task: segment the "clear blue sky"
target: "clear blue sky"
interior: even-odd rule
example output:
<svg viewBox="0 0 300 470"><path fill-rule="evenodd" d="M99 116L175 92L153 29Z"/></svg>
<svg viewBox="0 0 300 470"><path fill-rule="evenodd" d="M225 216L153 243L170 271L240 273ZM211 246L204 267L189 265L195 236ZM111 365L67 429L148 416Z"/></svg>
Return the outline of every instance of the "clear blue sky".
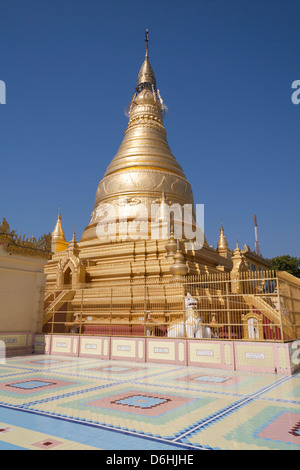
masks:
<svg viewBox="0 0 300 470"><path fill-rule="evenodd" d="M288 254L300 257L299 183L300 179L299 146L300 105L291 103L292 81L300 79L299 39L300 1L291 0L184 0L137 1L91 0L0 0L0 79L7 84L7 105L0 105L0 130L1 182L0 217L5 217L17 234L37 237L54 229L58 210L61 205L63 226L67 240L71 239L74 226L78 240L89 222L97 186L122 141L127 122L124 111L130 100L136 84L136 78L144 56L144 31L150 29L150 58L161 94L169 109L165 122L170 147L193 187L195 203L205 203L205 231L209 244L217 245L221 217L229 244L233 248L238 237L241 247L247 242L254 250L254 228L253 215L257 214L260 248L266 257Z"/></svg>

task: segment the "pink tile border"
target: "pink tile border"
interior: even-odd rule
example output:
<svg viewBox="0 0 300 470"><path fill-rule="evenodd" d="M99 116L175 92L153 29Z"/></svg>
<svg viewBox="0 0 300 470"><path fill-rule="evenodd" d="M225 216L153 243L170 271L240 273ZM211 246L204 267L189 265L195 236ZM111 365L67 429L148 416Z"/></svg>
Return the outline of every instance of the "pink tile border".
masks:
<svg viewBox="0 0 300 470"><path fill-rule="evenodd" d="M0 390L12 393L22 394L20 395L32 394L36 392L39 392L51 389L57 389L57 388L75 384L75 382L72 382L48 379L44 377L34 377L36 376L28 378L24 377L20 377L19 379L12 382L9 379L4 382L0 383ZM51 382L51 385L42 386L34 389L23 389L11 386L11 385L28 382L32 382L33 381L39 381L47 383Z"/></svg>
<svg viewBox="0 0 300 470"><path fill-rule="evenodd" d="M2 428L0 426L0 434L6 433L12 431L13 431L13 429L8 427Z"/></svg>
<svg viewBox="0 0 300 470"><path fill-rule="evenodd" d="M168 395L166 394L161 394L154 392L147 392L139 390L130 391L96 400L86 403L86 405L109 409L113 409L113 410L127 413L144 415L154 417L175 409L190 402L194 401L194 399L185 397ZM131 406L124 404L117 404L113 402L117 402L116 401L134 396L135 395L143 395L156 398L167 400L167 402L151 408L144 408L144 409Z"/></svg>
<svg viewBox="0 0 300 470"><path fill-rule="evenodd" d="M34 446L38 448L43 450L47 450L57 446L58 445L63 444L63 441L58 441L51 438L38 442L31 445Z"/></svg>
<svg viewBox="0 0 300 470"><path fill-rule="evenodd" d="M293 430L300 425L300 413L283 412L280 416L261 430L257 435L261 438L269 439L282 442L294 444L300 446L300 436L293 434Z"/></svg>
<svg viewBox="0 0 300 470"><path fill-rule="evenodd" d="M129 367L124 366L124 370L110 370L108 369L115 367L112 365L105 365L107 366L96 367L90 368L87 370L92 371L105 373L109 375L118 374L128 374L134 372L142 371L146 371L148 369L145 367L135 367L127 366ZM117 368L121 368L121 366L116 366Z"/></svg>
<svg viewBox="0 0 300 470"><path fill-rule="evenodd" d="M186 375L182 377L176 379L174 379L178 381L191 382L195 384L204 385L210 385L215 386L228 387L236 385L246 379L242 377L230 376L226 376L226 370L222 375L222 372L218 370L218 374L199 372L200 373ZM201 376L205 377L209 376L214 377L224 377L226 380L223 382L213 382L203 380L203 381L199 380L195 380L198 378L201 379Z"/></svg>

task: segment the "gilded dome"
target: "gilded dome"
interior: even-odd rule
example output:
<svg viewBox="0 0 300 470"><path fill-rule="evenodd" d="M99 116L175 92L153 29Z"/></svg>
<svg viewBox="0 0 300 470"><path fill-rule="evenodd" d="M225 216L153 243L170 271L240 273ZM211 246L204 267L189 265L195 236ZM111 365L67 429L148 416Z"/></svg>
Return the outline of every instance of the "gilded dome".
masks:
<svg viewBox="0 0 300 470"><path fill-rule="evenodd" d="M192 190L181 167L172 153L168 144L162 118L160 103L156 95L149 88L145 88L137 94L132 103L128 126L125 132L125 136L117 153L109 165L103 178L100 182L96 194L95 207L104 201L128 195L138 197L148 197L152 200L158 198L164 190L168 200L185 204L193 204Z"/></svg>

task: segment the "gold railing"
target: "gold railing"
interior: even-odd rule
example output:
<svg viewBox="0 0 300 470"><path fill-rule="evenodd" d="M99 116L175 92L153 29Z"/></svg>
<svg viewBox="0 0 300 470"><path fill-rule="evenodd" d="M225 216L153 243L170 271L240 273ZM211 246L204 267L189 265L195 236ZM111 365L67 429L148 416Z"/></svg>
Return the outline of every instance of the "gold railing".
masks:
<svg viewBox="0 0 300 470"><path fill-rule="evenodd" d="M128 282L118 281L99 285L83 284L60 289L45 288L44 323L43 332L53 333L68 333L89 335L122 336L150 336L207 339L267 341L290 341L300 338L300 280L286 273L271 271L241 273L237 279L228 273L209 275L188 276L182 279L168 278L139 279Z"/></svg>

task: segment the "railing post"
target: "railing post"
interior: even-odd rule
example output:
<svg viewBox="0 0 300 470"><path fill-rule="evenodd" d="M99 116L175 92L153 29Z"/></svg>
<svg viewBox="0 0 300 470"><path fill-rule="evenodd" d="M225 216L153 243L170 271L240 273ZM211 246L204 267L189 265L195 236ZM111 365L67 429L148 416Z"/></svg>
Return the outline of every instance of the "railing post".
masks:
<svg viewBox="0 0 300 470"><path fill-rule="evenodd" d="M184 338L187 339L187 335L186 320L186 316L185 299L185 287L183 282L182 287L182 295L183 299L182 300L183 312L183 316L184 334Z"/></svg>
<svg viewBox="0 0 300 470"><path fill-rule="evenodd" d="M55 310L52 314L51 319L51 334L55 333L54 332L54 324ZM53 306L52 309L53 311Z"/></svg>
<svg viewBox="0 0 300 470"><path fill-rule="evenodd" d="M82 325L83 309L83 288L81 291L81 307L80 318L79 331L79 335L83 334L82 333Z"/></svg>

